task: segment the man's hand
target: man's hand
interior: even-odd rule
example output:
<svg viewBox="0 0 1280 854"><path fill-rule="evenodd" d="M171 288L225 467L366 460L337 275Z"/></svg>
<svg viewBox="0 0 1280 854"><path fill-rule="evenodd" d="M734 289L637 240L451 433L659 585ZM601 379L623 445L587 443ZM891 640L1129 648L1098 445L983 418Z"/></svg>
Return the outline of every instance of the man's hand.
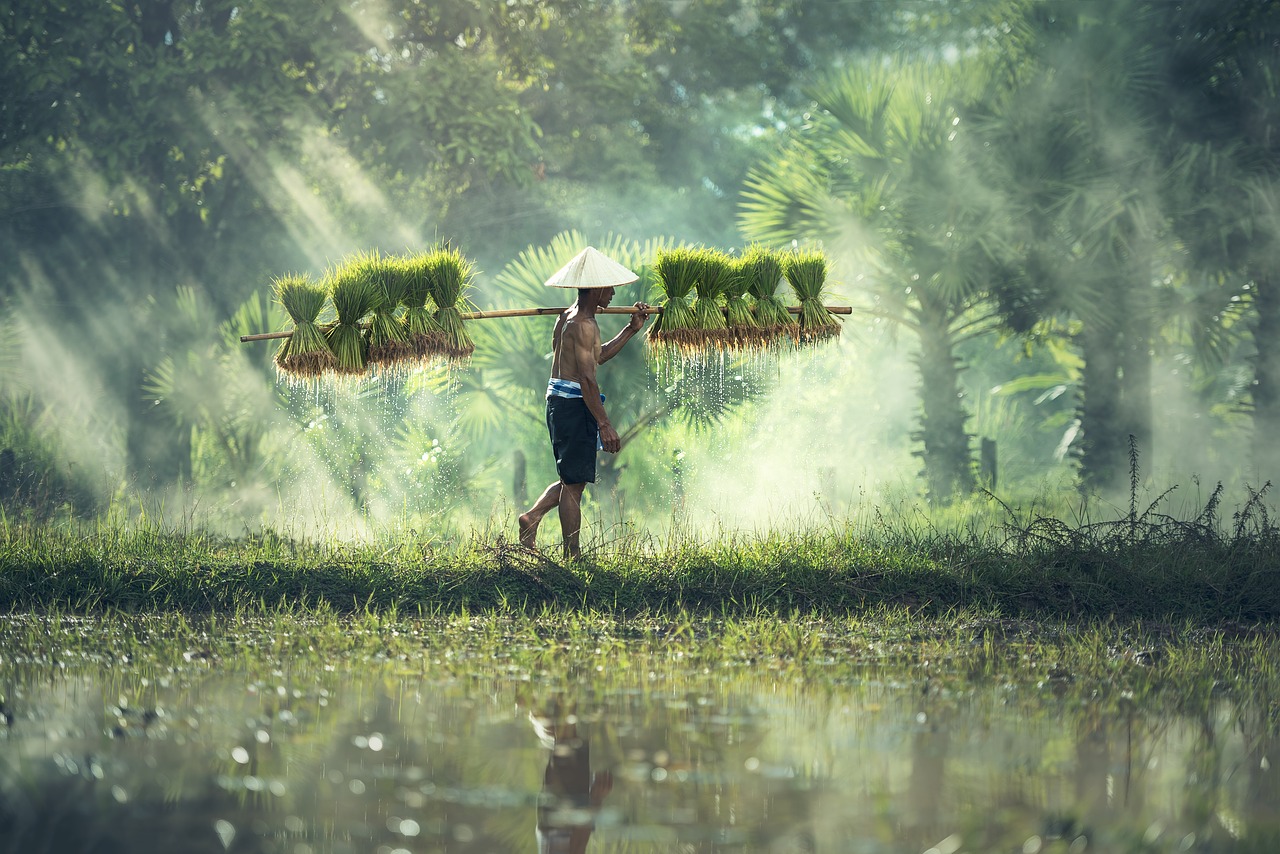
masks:
<svg viewBox="0 0 1280 854"><path fill-rule="evenodd" d="M606 423L600 426L599 430L601 442L605 451L614 454L618 453L620 449L620 438L618 434L611 424Z"/></svg>
<svg viewBox="0 0 1280 854"><path fill-rule="evenodd" d="M636 302L633 307L638 311L631 315L627 325L627 329L634 333L639 331L644 325L649 315L650 306L642 302Z"/></svg>

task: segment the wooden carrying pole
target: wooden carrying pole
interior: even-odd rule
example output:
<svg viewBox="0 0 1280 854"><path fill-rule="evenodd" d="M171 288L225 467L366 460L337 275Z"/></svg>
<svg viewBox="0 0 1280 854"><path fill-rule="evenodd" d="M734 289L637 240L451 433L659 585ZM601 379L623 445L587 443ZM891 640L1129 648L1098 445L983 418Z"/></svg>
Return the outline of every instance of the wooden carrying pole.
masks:
<svg viewBox="0 0 1280 854"><path fill-rule="evenodd" d="M504 309L460 313L463 321L485 319L557 315L564 311L566 307L536 307L532 308ZM292 337L292 331L279 332L242 335L239 340L243 343ZM638 310L633 306L599 308L596 314L635 314ZM851 306L825 306L829 313L839 315L848 315L852 313ZM652 306L647 310L652 314L662 314L661 306ZM797 306L786 308L792 314L799 314L801 309Z"/></svg>

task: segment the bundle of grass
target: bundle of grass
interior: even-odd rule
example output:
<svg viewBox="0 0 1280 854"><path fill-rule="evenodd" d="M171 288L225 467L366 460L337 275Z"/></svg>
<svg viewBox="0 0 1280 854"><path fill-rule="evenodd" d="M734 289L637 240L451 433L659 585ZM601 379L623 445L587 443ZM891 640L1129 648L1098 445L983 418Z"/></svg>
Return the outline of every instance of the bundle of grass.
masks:
<svg viewBox="0 0 1280 854"><path fill-rule="evenodd" d="M434 252L417 252L399 260L400 273L405 279L405 291L402 300L406 310L401 322L413 357L420 365L446 354L446 343L444 333L434 316L433 309L428 307L432 289L431 280Z"/></svg>
<svg viewBox="0 0 1280 854"><path fill-rule="evenodd" d="M374 285L375 299L368 325L368 365L383 370L403 369L405 362L413 356L403 325L396 314L405 295L407 283L397 259L384 258L376 251L358 255L354 262Z"/></svg>
<svg viewBox="0 0 1280 854"><path fill-rule="evenodd" d="M474 266L454 247L446 246L432 253L428 276L430 292L437 308L434 318L443 335L443 355L454 362L469 359L475 349L474 343L465 328L459 307L474 275Z"/></svg>
<svg viewBox="0 0 1280 854"><path fill-rule="evenodd" d="M763 346L765 340L745 297L751 280L752 266L750 259L743 256L730 261L728 280L724 291L726 304L725 319L733 346L738 349L753 349Z"/></svg>
<svg viewBox="0 0 1280 854"><path fill-rule="evenodd" d="M722 298L731 278L731 266L729 257L719 250L703 249L697 252L698 271L695 286L697 297L693 305L694 327L697 331L702 347L712 347L723 348L731 343L731 337L722 306Z"/></svg>
<svg viewBox="0 0 1280 854"><path fill-rule="evenodd" d="M798 336L798 325L796 320L777 297L776 292L783 279L782 263L777 252L755 244L744 252L742 262L748 276L748 292L753 298L752 308L757 328L763 341L773 346L794 343Z"/></svg>
<svg viewBox="0 0 1280 854"><path fill-rule="evenodd" d="M379 286L372 276L366 256L361 255L339 267L331 273L330 296L337 315L337 322L328 330L326 338L335 359L335 372L341 375L357 376L365 373L367 358L367 339L361 327L362 322L379 300Z"/></svg>
<svg viewBox="0 0 1280 854"><path fill-rule="evenodd" d="M787 255L783 262L784 275L791 284L800 304L799 325L797 341L802 344L817 343L838 336L841 330L839 323L823 304L823 296L828 268L828 261L820 251L800 250Z"/></svg>
<svg viewBox="0 0 1280 854"><path fill-rule="evenodd" d="M327 296L324 286L305 275L290 274L276 278L273 283L276 298L283 307L294 324L291 336L284 339L275 357L278 377L296 381L311 381L334 370L335 358L317 321Z"/></svg>
<svg viewBox="0 0 1280 854"><path fill-rule="evenodd" d="M656 316L647 337L648 344L658 353L684 353L694 348L698 342L693 312L688 296L693 292L699 271L697 250L682 247L658 251L654 263L654 275L664 298L661 304L662 313Z"/></svg>

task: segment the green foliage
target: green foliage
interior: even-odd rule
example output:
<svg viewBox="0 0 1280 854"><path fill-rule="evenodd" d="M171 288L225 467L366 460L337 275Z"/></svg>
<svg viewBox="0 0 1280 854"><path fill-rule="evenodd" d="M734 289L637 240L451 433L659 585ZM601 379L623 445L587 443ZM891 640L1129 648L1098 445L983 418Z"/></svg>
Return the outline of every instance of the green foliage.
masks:
<svg viewBox="0 0 1280 854"><path fill-rule="evenodd" d="M752 307L756 323L774 347L794 340L798 330L798 323L775 294L784 277L780 253L771 250L759 244L753 244L744 251L742 261L747 282L747 289L754 299Z"/></svg>
<svg viewBox="0 0 1280 854"><path fill-rule="evenodd" d="M822 252L810 250L797 250L783 256L782 264L784 275L798 298L800 310L797 337L799 344L814 343L840 335L840 325L825 307L823 303L829 262Z"/></svg>
<svg viewBox="0 0 1280 854"><path fill-rule="evenodd" d="M703 248L696 251L695 259L696 269L695 287L697 298L693 305L694 327L700 340L694 347L699 348L723 348L727 341L727 327L722 306L722 298L730 280L731 274L730 260L726 254L715 249Z"/></svg>
<svg viewBox="0 0 1280 854"><path fill-rule="evenodd" d="M453 246L445 246L433 253L429 266L428 281L432 297L437 307L434 318L441 330L446 354L451 360L464 360L470 357L475 349L474 343L466 329L458 306L466 304L466 296L476 272L474 264Z"/></svg>
<svg viewBox="0 0 1280 854"><path fill-rule="evenodd" d="M650 328L648 340L655 353L683 353L695 347L699 337L695 332L697 324L689 298L697 285L699 273L699 258L697 250L685 246L661 250L653 261L656 282L664 298L661 304L662 312Z"/></svg>
<svg viewBox="0 0 1280 854"><path fill-rule="evenodd" d="M332 371L335 364L335 358L317 321L327 298L327 290L308 276L293 274L278 277L273 283L275 297L293 322L292 335L284 340L277 352L275 362L282 375L305 380L311 380Z"/></svg>
<svg viewBox="0 0 1280 854"><path fill-rule="evenodd" d="M361 252L350 257L329 273L329 294L337 316L337 322L327 331L327 342L336 359L335 372L350 376L359 376L365 373L368 354L368 340L361 326L365 318L379 302L380 296L376 269L381 262L376 254Z"/></svg>

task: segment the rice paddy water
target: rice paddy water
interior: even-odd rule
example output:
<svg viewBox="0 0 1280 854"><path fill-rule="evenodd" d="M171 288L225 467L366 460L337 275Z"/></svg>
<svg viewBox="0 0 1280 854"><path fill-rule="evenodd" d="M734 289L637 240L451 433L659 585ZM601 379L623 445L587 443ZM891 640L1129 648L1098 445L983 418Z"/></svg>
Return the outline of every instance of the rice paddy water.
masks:
<svg viewBox="0 0 1280 854"><path fill-rule="evenodd" d="M596 852L894 852L1275 851L1280 835L1277 640L1259 633L1210 634L1159 626L1057 625L966 615L931 622L884 611L860 619L650 618L547 612L540 616L405 618L286 614L253 617L11 616L0 618L0 810L5 850L28 852L131 850L273 852L536 851L540 840L585 839Z"/></svg>

